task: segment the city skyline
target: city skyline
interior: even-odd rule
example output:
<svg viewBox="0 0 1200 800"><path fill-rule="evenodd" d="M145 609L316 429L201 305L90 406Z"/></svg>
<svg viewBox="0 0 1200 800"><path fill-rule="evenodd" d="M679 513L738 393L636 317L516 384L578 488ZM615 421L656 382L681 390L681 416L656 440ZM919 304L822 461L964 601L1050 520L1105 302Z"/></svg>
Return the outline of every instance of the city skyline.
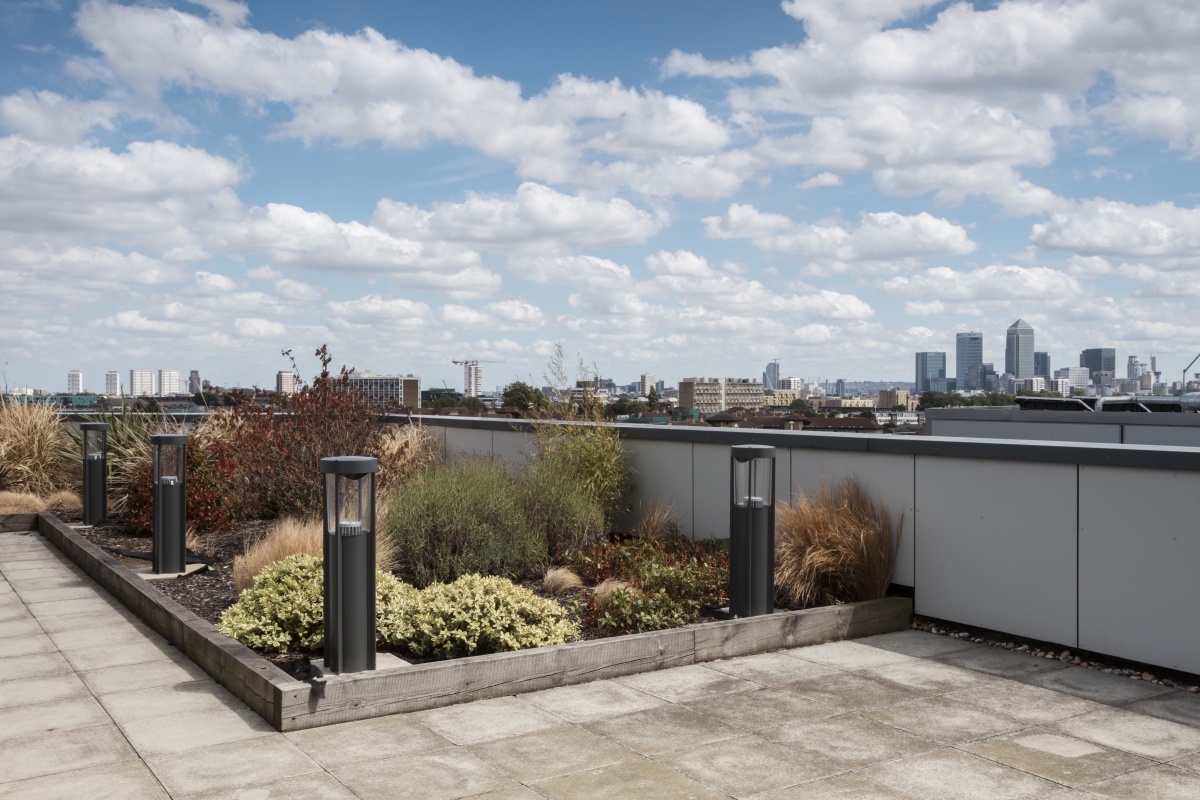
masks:
<svg viewBox="0 0 1200 800"><path fill-rule="evenodd" d="M1112 2L959 4L778 2L483 6L465 16L452 5L278 3L69 1L19 4L0 15L5 69L0 80L0 302L5 384L57 387L70 368L92 376L158 364L185 364L225 385L268 381L294 350L302 376L318 371L311 351L327 342L337 365L423 374L430 385L462 380L454 359L505 361L485 371L485 385L540 378L556 341L610 375L735 375L779 357L784 373L901 381L917 351L949 351L958 332L997 330L1020 317L1037 329L1038 350L1064 356L1097 346L1157 359L1163 375L1177 375L1200 347L1200 213L1193 190L1200 178L1200 100L1186 77L1197 64L1200 8L1151 2L1132 14ZM988 332L981 360L1002 366L1005 342Z"/></svg>

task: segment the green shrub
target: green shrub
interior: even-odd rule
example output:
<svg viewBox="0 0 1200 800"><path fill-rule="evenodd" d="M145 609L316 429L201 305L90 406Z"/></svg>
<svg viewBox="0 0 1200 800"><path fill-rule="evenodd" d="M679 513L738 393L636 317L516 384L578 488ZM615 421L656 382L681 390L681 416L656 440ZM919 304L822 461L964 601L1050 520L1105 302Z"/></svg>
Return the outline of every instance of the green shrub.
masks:
<svg viewBox="0 0 1200 800"><path fill-rule="evenodd" d="M603 513L607 530L613 529L617 520L629 510L628 497L632 482L632 472L627 464L628 455L622 446L617 429L597 418L579 418L589 424L566 425L553 422L544 422L535 427L536 452L532 457L532 464L537 469L568 476L588 493Z"/></svg>
<svg viewBox="0 0 1200 800"><path fill-rule="evenodd" d="M578 637L580 631L569 619L566 610L556 602L543 599L503 578L474 575L465 575L452 583L431 585L421 591L410 609L410 628L391 643L404 647L416 655L430 655L451 658L474 654L507 651L560 644Z"/></svg>
<svg viewBox="0 0 1200 800"><path fill-rule="evenodd" d="M320 557L298 554L265 567L255 579L253 587L241 593L238 601L224 612L218 625L220 631L250 647L267 652L312 651L322 647L324 638L323 619L323 563ZM403 621L395 618L396 610L405 608L417 590L402 583L389 573L376 571L377 637L384 641L404 631Z"/></svg>
<svg viewBox="0 0 1200 800"><path fill-rule="evenodd" d="M561 558L564 554L591 546L601 539L606 531L605 515L601 507L571 474L539 464L532 464L524 469L518 481L518 493L523 510L531 526L543 535L549 555L553 558Z"/></svg>
<svg viewBox="0 0 1200 800"><path fill-rule="evenodd" d="M688 624L695 616L677 602L666 592L661 590L652 591L632 587L615 589L602 598L596 595L590 595L584 623L602 635L611 636L678 627Z"/></svg>
<svg viewBox="0 0 1200 800"><path fill-rule="evenodd" d="M542 573L549 561L545 535L528 521L517 482L499 461L470 459L440 466L421 475L394 493L380 517L380 535L391 540L398 555L398 574L418 587L454 580L464 575L475 573L519 579Z"/></svg>

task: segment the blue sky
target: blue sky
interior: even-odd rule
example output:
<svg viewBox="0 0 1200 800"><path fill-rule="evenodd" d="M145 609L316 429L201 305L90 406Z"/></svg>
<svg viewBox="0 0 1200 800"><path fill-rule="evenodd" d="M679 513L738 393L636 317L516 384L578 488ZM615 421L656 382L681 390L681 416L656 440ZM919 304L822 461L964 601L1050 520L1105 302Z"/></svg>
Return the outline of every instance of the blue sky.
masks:
<svg viewBox="0 0 1200 800"><path fill-rule="evenodd" d="M910 0L596 4L120 2L31 0L0 9L0 336L7 382L61 390L67 369L80 369L94 391L108 369L196 369L218 385L270 384L286 347L305 354L327 341L338 362L462 386L452 359L485 358L484 386L540 377L556 342L622 383L648 370L671 383L689 375L757 376L773 357L788 376L911 381L914 350L953 350L956 331L983 330L986 359L1003 364L1003 330L1019 316L1031 322L1054 367L1075 365L1082 347L1116 346L1119 361L1155 354L1165 377L1174 378L1200 347L1199 54L1200 13L1191 2L1026 2L926 4Z"/></svg>

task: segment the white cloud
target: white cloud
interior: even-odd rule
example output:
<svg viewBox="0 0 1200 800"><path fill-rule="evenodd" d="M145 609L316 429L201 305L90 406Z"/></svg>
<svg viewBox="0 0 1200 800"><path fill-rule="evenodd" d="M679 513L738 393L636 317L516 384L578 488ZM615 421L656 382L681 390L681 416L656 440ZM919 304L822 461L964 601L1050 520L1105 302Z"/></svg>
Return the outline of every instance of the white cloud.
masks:
<svg viewBox="0 0 1200 800"><path fill-rule="evenodd" d="M238 336L254 339L273 338L281 337L287 333L287 327L279 322L258 318L240 318L235 320L234 329Z"/></svg>
<svg viewBox="0 0 1200 800"><path fill-rule="evenodd" d="M483 328L499 331L533 330L544 325L544 314L538 307L520 300L506 300L489 304L480 310L456 304L449 304L442 306L439 312L443 320L457 326L469 328Z"/></svg>
<svg viewBox="0 0 1200 800"><path fill-rule="evenodd" d="M54 92L22 90L14 94L0 98L0 126L36 141L63 144L75 143L93 128L98 127L113 131L113 120L121 111L116 103L100 100L80 101L67 98Z"/></svg>
<svg viewBox="0 0 1200 800"><path fill-rule="evenodd" d="M284 278L276 281L274 285L280 296L287 300L299 302L306 302L319 299L323 294L320 290L306 283L297 280Z"/></svg>
<svg viewBox="0 0 1200 800"><path fill-rule="evenodd" d="M841 185L843 181L841 177L833 173L827 172L823 172L798 184L797 188L805 190L828 187L837 186Z"/></svg>
<svg viewBox="0 0 1200 800"><path fill-rule="evenodd" d="M200 271L194 274L194 282L197 292L206 295L220 295L236 290L236 283L227 276L219 274Z"/></svg>
<svg viewBox="0 0 1200 800"><path fill-rule="evenodd" d="M1188 209L1166 202L1145 206L1099 198L1074 204L1070 208L1054 213L1046 223L1034 224L1030 240L1042 250L1063 250L1084 256L1103 256L1134 259L1155 258L1193 262L1200 257L1200 207Z"/></svg>
<svg viewBox="0 0 1200 800"><path fill-rule="evenodd" d="M617 289L630 287L633 282L632 274L628 267L603 258L586 255L553 257L525 257L509 259L508 270L519 277L539 283L551 285L598 289Z"/></svg>

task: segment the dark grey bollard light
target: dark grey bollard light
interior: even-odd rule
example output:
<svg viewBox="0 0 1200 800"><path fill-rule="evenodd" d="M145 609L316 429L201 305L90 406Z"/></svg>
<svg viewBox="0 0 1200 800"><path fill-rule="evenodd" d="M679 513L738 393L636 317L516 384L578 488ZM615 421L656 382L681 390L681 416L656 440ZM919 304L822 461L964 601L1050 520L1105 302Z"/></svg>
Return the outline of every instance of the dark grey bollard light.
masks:
<svg viewBox="0 0 1200 800"><path fill-rule="evenodd" d="M159 434L150 437L153 454L153 572L160 574L182 573L186 571L186 467L188 434Z"/></svg>
<svg viewBox="0 0 1200 800"><path fill-rule="evenodd" d="M376 459L356 456L323 458L319 465L324 476L324 626L325 630L324 667L327 672L338 674L374 670L376 666L376 604L375 477L378 467Z"/></svg>
<svg viewBox="0 0 1200 800"><path fill-rule="evenodd" d="M87 422L79 424L83 440L83 524L91 526L107 518L107 434L110 425L106 423Z"/></svg>
<svg viewBox="0 0 1200 800"><path fill-rule="evenodd" d="M740 445L731 447L731 474L732 496L730 535L730 615L740 617L770 614L774 612L774 550L775 512L773 495L776 451L774 447L759 445Z"/></svg>

